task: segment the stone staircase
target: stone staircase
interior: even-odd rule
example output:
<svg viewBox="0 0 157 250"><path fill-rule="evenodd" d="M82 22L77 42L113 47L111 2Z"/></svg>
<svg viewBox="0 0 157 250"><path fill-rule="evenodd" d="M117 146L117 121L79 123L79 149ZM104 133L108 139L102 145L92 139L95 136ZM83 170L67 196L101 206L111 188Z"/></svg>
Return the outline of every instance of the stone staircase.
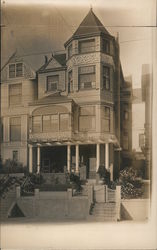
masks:
<svg viewBox="0 0 157 250"><path fill-rule="evenodd" d="M101 222L107 221L109 222L113 221L117 221L116 214L116 203L114 202L111 203L107 202L108 203L102 202L98 202L100 203L95 203L91 209L91 213L88 218L89 220L94 221L103 221Z"/></svg>
<svg viewBox="0 0 157 250"><path fill-rule="evenodd" d="M11 207L15 201L16 199L16 189L14 185L5 195L5 197L1 197L0 200L0 219L2 220L8 218L8 213Z"/></svg>

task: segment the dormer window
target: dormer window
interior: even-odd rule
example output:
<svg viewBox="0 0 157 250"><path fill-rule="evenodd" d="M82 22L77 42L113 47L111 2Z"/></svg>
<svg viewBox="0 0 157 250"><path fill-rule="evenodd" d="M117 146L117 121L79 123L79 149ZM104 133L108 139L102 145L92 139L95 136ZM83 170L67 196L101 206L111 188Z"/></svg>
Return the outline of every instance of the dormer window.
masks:
<svg viewBox="0 0 157 250"><path fill-rule="evenodd" d="M23 63L13 63L15 64L10 64L9 67L9 78L22 77L23 75Z"/></svg>
<svg viewBox="0 0 157 250"><path fill-rule="evenodd" d="M102 49L104 53L109 54L110 54L110 41L106 39L103 39L102 42Z"/></svg>
<svg viewBox="0 0 157 250"><path fill-rule="evenodd" d="M47 79L47 91L56 91L57 89L57 88L59 81L59 75L55 75L53 76L48 76Z"/></svg>
<svg viewBox="0 0 157 250"><path fill-rule="evenodd" d="M79 42L79 53L85 53L94 52L95 50L95 39L92 39L88 40L84 40Z"/></svg>

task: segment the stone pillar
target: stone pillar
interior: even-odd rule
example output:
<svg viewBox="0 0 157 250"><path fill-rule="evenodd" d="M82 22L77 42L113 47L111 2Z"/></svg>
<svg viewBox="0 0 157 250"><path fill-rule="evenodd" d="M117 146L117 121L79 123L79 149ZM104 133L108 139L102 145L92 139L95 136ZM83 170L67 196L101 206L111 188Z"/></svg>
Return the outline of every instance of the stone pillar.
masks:
<svg viewBox="0 0 157 250"><path fill-rule="evenodd" d="M33 160L32 157L33 159L32 155L33 147L32 145L29 145L29 172L32 173L33 171Z"/></svg>
<svg viewBox="0 0 157 250"><path fill-rule="evenodd" d="M116 186L116 208L117 216L117 220L120 220L121 218L121 214L120 213L121 209L120 211L121 205L121 186Z"/></svg>
<svg viewBox="0 0 157 250"><path fill-rule="evenodd" d="M105 146L105 166L108 171L109 168L109 143L106 143Z"/></svg>
<svg viewBox="0 0 157 250"><path fill-rule="evenodd" d="M71 157L71 146L69 145L67 145L67 171L70 173Z"/></svg>
<svg viewBox="0 0 157 250"><path fill-rule="evenodd" d="M80 172L79 171L79 145L77 143L76 148L76 173Z"/></svg>
<svg viewBox="0 0 157 250"><path fill-rule="evenodd" d="M37 173L40 173L40 146L38 144L37 149Z"/></svg>
<svg viewBox="0 0 157 250"><path fill-rule="evenodd" d="M113 181L113 163L111 163L110 166L110 181Z"/></svg>
<svg viewBox="0 0 157 250"><path fill-rule="evenodd" d="M96 147L96 173L98 171L100 164L100 144L97 144Z"/></svg>

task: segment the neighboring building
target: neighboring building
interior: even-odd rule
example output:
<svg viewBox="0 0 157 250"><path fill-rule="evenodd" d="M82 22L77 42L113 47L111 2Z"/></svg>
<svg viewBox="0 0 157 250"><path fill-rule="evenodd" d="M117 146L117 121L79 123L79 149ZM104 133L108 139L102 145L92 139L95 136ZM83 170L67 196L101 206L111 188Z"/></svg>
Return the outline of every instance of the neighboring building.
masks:
<svg viewBox="0 0 157 250"><path fill-rule="evenodd" d="M65 53L61 54L55 54L50 57L45 56L45 62L43 66L39 66L40 60L36 59L35 63L28 57L20 57L16 55L10 58L7 65L2 69L1 99L2 105L3 141L1 145L2 157L3 161L8 158L17 160L29 166L29 172L64 172L66 168L69 172L74 171L78 173L81 165L86 166L86 178L95 178L99 165L103 164L115 176L118 174L120 166L120 151L123 158L127 158L132 146L130 134L131 108L130 100L131 92L131 84L125 82L120 63L118 42L105 28L95 15L91 9L71 38L65 44Z"/></svg>
<svg viewBox="0 0 157 250"><path fill-rule="evenodd" d="M142 152L142 149L145 145L145 103L142 99L142 89L140 88L135 88L137 89L133 89L132 108L132 147L133 151L138 152Z"/></svg>
<svg viewBox="0 0 157 250"><path fill-rule="evenodd" d="M146 178L150 179L152 174L152 74L151 65L145 64L143 65L142 66L142 76L141 80L142 84L142 99L145 103L145 148L146 166Z"/></svg>

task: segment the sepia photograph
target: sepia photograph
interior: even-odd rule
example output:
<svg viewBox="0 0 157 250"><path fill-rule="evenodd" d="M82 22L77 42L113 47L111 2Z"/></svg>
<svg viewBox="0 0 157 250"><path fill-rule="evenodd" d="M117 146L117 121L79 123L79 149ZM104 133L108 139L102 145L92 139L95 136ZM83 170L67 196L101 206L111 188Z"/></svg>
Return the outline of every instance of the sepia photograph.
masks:
<svg viewBox="0 0 157 250"><path fill-rule="evenodd" d="M0 227L1 249L8 249L80 249L157 249L156 236L157 231L156 214L156 171L154 162L156 153L155 128L156 120L155 111L157 107L155 101L157 91L156 82L156 57L157 53L156 42L156 0L97 0L76 1L50 0L29 1L23 0L2 0L1 5L1 65L0 94Z"/></svg>

